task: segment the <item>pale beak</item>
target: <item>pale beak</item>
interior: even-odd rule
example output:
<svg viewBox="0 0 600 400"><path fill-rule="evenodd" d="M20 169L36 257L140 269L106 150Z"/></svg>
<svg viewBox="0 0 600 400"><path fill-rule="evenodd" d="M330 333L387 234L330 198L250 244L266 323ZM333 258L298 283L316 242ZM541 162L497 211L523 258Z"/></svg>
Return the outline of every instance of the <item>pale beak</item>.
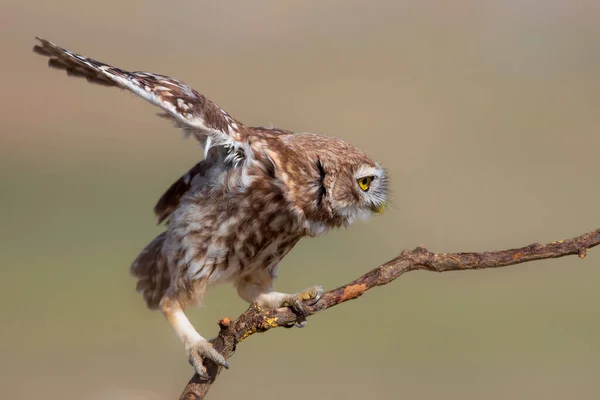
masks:
<svg viewBox="0 0 600 400"><path fill-rule="evenodd" d="M373 212L379 215L382 214L385 210L386 205L387 204L383 203L379 205L372 205L371 208Z"/></svg>

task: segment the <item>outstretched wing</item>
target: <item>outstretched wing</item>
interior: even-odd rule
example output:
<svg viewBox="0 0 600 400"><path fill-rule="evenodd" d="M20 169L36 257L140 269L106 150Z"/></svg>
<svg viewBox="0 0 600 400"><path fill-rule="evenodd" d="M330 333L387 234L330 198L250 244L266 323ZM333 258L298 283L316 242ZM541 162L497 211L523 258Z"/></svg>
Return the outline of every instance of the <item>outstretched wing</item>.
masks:
<svg viewBox="0 0 600 400"><path fill-rule="evenodd" d="M74 53L58 46L44 39L37 37L41 44L34 47L34 51L39 54L50 57L48 64L52 67L64 70L71 76L86 78L89 82L126 89L166 111L159 115L172 120L185 131L186 137L193 134L208 153L209 148L215 146L226 146L234 159L243 153L243 125L214 103L183 82L162 75L145 72L130 72Z"/></svg>

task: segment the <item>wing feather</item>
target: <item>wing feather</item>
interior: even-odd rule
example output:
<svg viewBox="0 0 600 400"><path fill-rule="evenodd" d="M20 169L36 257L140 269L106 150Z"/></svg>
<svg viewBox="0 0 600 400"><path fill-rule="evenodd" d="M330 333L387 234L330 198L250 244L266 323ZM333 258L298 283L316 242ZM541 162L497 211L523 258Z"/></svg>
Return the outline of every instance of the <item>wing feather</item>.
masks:
<svg viewBox="0 0 600 400"><path fill-rule="evenodd" d="M44 39L37 37L41 44L34 47L34 51L41 55L49 57L49 66L66 71L69 76L82 77L93 83L125 89L144 99L152 104L161 108L164 112L158 115L173 120L177 126L183 129L186 136L193 135L207 151L214 146L225 146L231 151L243 151L243 125L213 102L183 82L163 75L142 71L130 72L72 52Z"/></svg>
<svg viewBox="0 0 600 400"><path fill-rule="evenodd" d="M191 190L198 190L208 183L209 178L208 173L215 165L218 158L213 156L198 163L169 187L157 202L154 208L155 215L157 216L159 224L166 220L177 207L180 202L182 197Z"/></svg>

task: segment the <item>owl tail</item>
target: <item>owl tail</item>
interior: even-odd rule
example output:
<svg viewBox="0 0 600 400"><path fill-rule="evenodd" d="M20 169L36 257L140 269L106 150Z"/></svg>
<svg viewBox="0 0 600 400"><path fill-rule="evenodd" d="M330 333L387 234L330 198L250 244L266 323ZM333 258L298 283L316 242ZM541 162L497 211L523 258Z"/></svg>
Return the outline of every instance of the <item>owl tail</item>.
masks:
<svg viewBox="0 0 600 400"><path fill-rule="evenodd" d="M162 248L167 234L164 231L145 247L132 264L130 268L130 273L138 279L136 287L136 291L141 293L149 309L157 309L162 298L169 286L170 282L170 276L165 257L162 252Z"/></svg>

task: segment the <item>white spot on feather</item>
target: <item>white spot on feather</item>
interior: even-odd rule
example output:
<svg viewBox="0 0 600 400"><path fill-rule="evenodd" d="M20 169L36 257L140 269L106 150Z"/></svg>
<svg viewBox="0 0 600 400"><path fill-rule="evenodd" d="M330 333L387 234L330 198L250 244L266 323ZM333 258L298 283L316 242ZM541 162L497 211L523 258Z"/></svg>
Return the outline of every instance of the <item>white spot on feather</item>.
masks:
<svg viewBox="0 0 600 400"><path fill-rule="evenodd" d="M221 237L228 235L232 227L235 228L235 226L238 222L240 220L236 217L231 217L219 225L219 229L215 234Z"/></svg>
<svg viewBox="0 0 600 400"><path fill-rule="evenodd" d="M328 228L327 225L322 222L318 221L306 220L304 224L304 228L308 231L310 236L317 236L326 232L327 232Z"/></svg>
<svg viewBox="0 0 600 400"><path fill-rule="evenodd" d="M177 104L179 108L180 108L184 111L188 111L190 108L190 107L183 99L179 98L177 100Z"/></svg>

